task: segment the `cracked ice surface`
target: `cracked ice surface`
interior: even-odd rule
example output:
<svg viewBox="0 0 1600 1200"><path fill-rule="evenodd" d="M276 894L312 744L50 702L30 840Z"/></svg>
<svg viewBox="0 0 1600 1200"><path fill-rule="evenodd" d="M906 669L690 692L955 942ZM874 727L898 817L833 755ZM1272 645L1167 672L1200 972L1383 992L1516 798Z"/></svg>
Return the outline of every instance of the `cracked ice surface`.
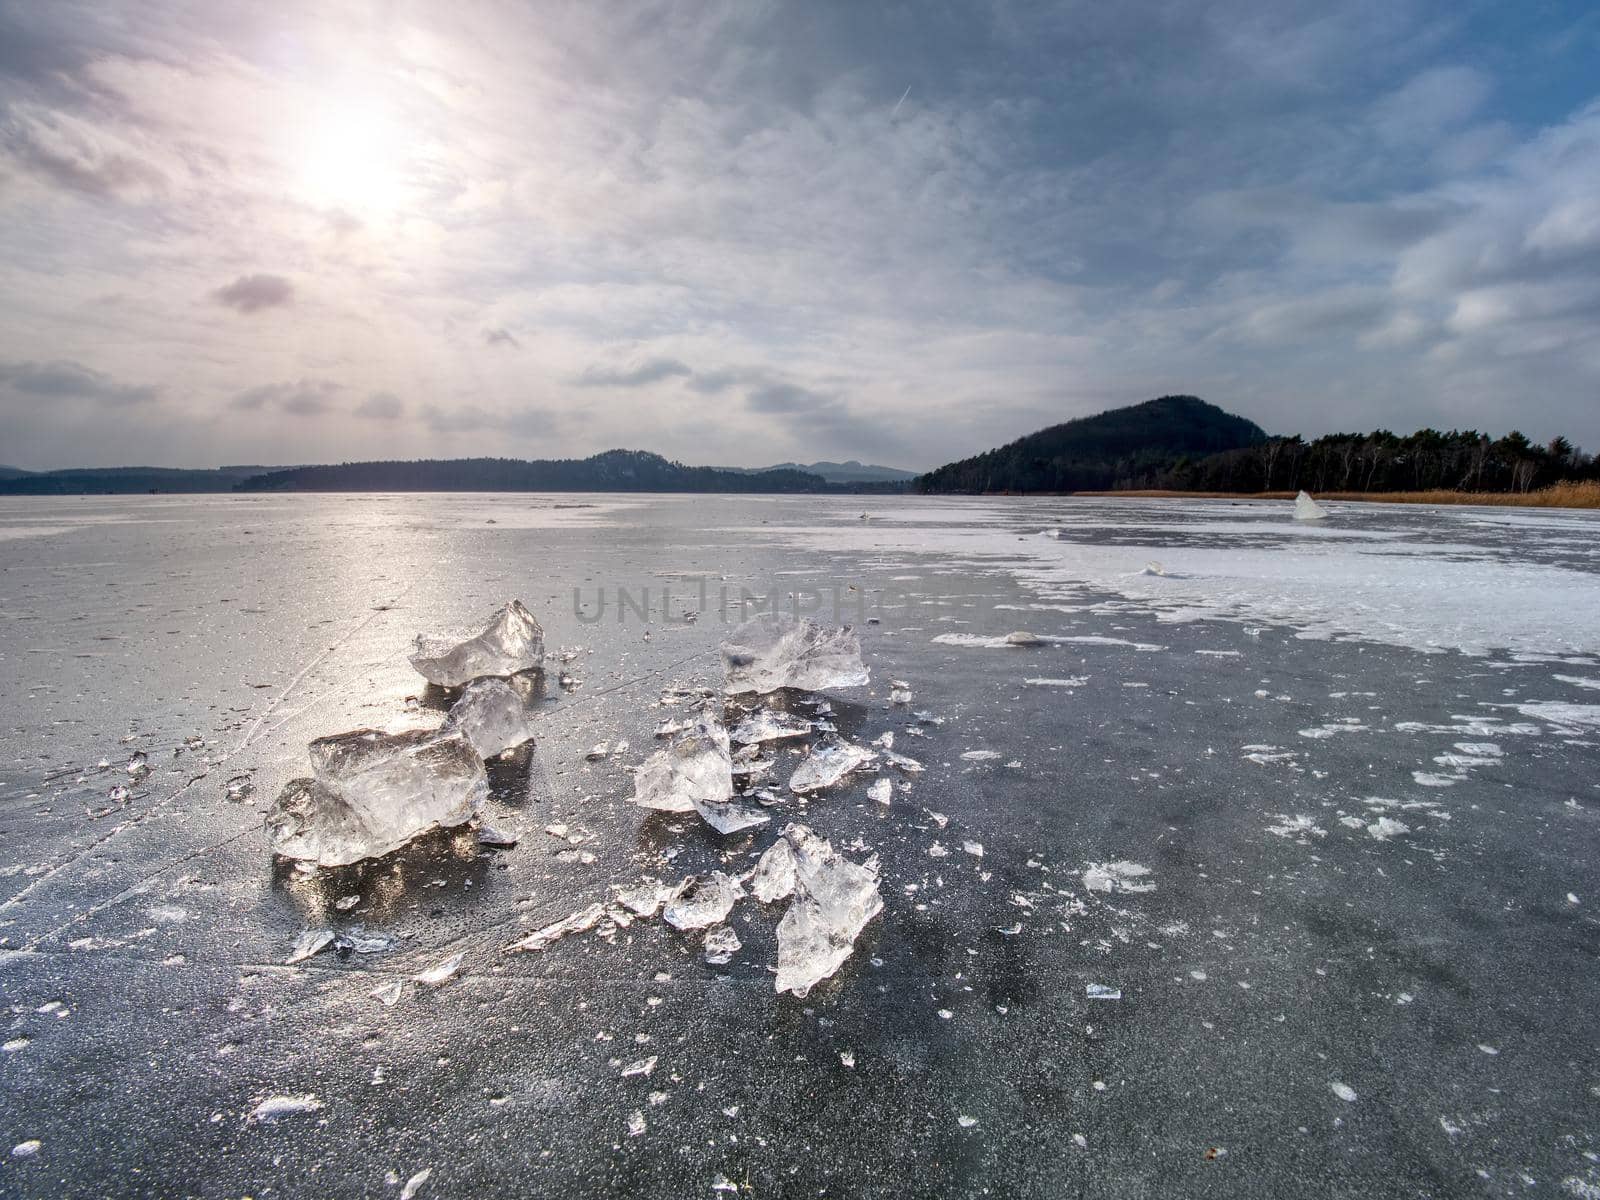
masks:
<svg viewBox="0 0 1600 1200"><path fill-rule="evenodd" d="M460 732L392 734L361 730L315 740L309 747L315 780L294 779L284 787L265 820L275 854L330 868L389 853L414 838L433 829L457 826L475 817L487 799L488 785L481 758Z"/></svg>
<svg viewBox="0 0 1600 1200"><path fill-rule="evenodd" d="M869 683L869 672L862 660L858 635L848 626L825 629L809 619L798 619L780 614L763 614L739 626L720 647L726 676L725 689L729 694L768 693L786 688L814 691L861 686Z"/></svg>
<svg viewBox="0 0 1600 1200"><path fill-rule="evenodd" d="M431 683L447 688L459 687L477 678L511 676L542 666L544 654L543 632L538 622L519 600L513 600L491 617L480 633L464 637L417 635L409 662Z"/></svg>

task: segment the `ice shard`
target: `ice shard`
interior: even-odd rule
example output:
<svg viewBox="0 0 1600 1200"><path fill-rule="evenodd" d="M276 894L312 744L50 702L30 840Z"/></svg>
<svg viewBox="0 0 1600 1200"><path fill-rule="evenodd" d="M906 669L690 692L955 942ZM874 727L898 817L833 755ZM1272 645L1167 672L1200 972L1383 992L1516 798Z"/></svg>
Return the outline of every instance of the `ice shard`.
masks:
<svg viewBox="0 0 1600 1200"><path fill-rule="evenodd" d="M738 900L746 894L738 878L713 870L709 875L703 877L689 876L666 905L662 916L666 923L682 931L698 930L723 923Z"/></svg>
<svg viewBox="0 0 1600 1200"><path fill-rule="evenodd" d="M786 713L763 709L745 718L729 733L732 743L746 745L805 736L813 730L813 723Z"/></svg>
<svg viewBox="0 0 1600 1200"><path fill-rule="evenodd" d="M792 895L795 884L795 861L793 849L787 836L781 836L761 856L749 880L752 894L763 903L771 903Z"/></svg>
<svg viewBox="0 0 1600 1200"><path fill-rule="evenodd" d="M728 694L769 693L786 687L813 691L866 685L870 675L862 660L859 638L849 626L824 629L812 621L779 614L764 614L740 625L720 647Z"/></svg>
<svg viewBox="0 0 1600 1200"><path fill-rule="evenodd" d="M678 735L669 746L650 755L634 772L634 803L640 807L671 812L689 812L699 804L720 804L730 800L733 794L732 766L727 732L719 722L708 714L696 718L689 730Z"/></svg>
<svg viewBox="0 0 1600 1200"><path fill-rule="evenodd" d="M541 951L556 941L570 934L585 932L594 927L605 915L605 905L596 903L529 934L504 948L505 953Z"/></svg>
<svg viewBox="0 0 1600 1200"><path fill-rule="evenodd" d="M430 682L444 688L456 688L482 677L506 677L541 667L544 655L544 636L539 623L519 600L513 600L493 616L479 634L464 637L417 635L409 662Z"/></svg>
<svg viewBox="0 0 1600 1200"><path fill-rule="evenodd" d="M778 955L776 990L804 997L817 982L832 975L853 951L855 941L867 923L883 909L875 860L860 865L846 860L807 827L796 823L786 826L780 837L789 845L793 868L793 901L777 929Z"/></svg>
<svg viewBox="0 0 1600 1200"><path fill-rule="evenodd" d="M461 732L386 734L368 729L321 739L311 743L310 752L315 779L290 780L269 810L265 822L275 854L328 867L339 866L388 853L429 830L459 825L475 817L488 797L488 782L481 759Z"/></svg>
<svg viewBox="0 0 1600 1200"><path fill-rule="evenodd" d="M723 925L709 931L703 942L703 952L706 963L717 965L724 965L731 961L734 954L742 948L742 943L731 926Z"/></svg>
<svg viewBox="0 0 1600 1200"><path fill-rule="evenodd" d="M790 790L798 794L805 794L835 785L848 774L876 763L878 757L875 753L835 735L827 735L817 743L792 776L789 783Z"/></svg>
<svg viewBox="0 0 1600 1200"><path fill-rule="evenodd" d="M534 737L533 715L517 690L502 678L482 678L469 683L450 710L444 726L445 730L460 730L481 758L488 759L530 741Z"/></svg>
<svg viewBox="0 0 1600 1200"><path fill-rule="evenodd" d="M770 816L753 805L737 800L721 802L697 799L693 803L694 809L705 822L721 834L730 834L769 823Z"/></svg>
<svg viewBox="0 0 1600 1200"><path fill-rule="evenodd" d="M1302 490L1297 495L1294 508L1294 519L1304 521L1325 519L1329 516L1329 512L1315 501L1308 493Z"/></svg>

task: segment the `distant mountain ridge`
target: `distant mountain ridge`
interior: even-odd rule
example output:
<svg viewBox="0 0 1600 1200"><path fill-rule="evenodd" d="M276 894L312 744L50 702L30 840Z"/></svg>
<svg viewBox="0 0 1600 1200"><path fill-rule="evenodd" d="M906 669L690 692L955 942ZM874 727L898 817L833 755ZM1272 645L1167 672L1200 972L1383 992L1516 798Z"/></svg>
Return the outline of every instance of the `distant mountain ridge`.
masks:
<svg viewBox="0 0 1600 1200"><path fill-rule="evenodd" d="M820 476L829 483L906 483L917 477L917 472L873 464L864 464L856 460L833 462L824 460L807 464L785 462L762 468L723 467L716 469L750 473L759 473L778 470L795 470Z"/></svg>
<svg viewBox="0 0 1600 1200"><path fill-rule="evenodd" d="M0 468L0 494L38 495L160 493L210 493L231 491L239 482L267 471L281 469L257 465L202 469L165 468L141 466L101 468L70 468L50 471L32 472L14 468Z"/></svg>
<svg viewBox="0 0 1600 1200"><path fill-rule="evenodd" d="M1087 491L1146 485L1139 482L1165 475L1178 463L1265 443L1269 437L1258 425L1193 396L1171 395L1051 426L979 455L942 466L917 478L914 486L917 491L961 493Z"/></svg>
<svg viewBox="0 0 1600 1200"><path fill-rule="evenodd" d="M274 491L331 492L358 491L541 491L654 492L818 492L832 489L822 477L793 469L748 473L709 467L686 466L650 452L617 449L583 459L529 460L493 458L362 462L302 467L265 473L239 482L234 490L245 492Z"/></svg>

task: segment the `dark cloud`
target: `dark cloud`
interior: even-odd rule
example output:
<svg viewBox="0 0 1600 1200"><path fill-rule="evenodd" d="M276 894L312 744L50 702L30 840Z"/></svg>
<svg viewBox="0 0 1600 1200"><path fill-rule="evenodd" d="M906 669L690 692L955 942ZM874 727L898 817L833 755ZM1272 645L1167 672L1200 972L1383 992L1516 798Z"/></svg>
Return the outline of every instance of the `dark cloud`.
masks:
<svg viewBox="0 0 1600 1200"><path fill-rule="evenodd" d="M357 416L377 420L391 421L399 418L404 413L404 405L398 397L388 392L373 392L353 410Z"/></svg>
<svg viewBox="0 0 1600 1200"><path fill-rule="evenodd" d="M129 154L97 145L87 138L76 137L64 129L12 121L0 133L0 145L12 160L35 176L60 187L101 198L139 191L160 189L165 182L162 173L150 164Z"/></svg>
<svg viewBox="0 0 1600 1200"><path fill-rule="evenodd" d="M243 313L251 313L270 308L290 305L294 296L294 287L289 279L273 274L259 273L240 277L232 283L215 290L211 295L219 303Z"/></svg>
<svg viewBox="0 0 1600 1200"><path fill-rule="evenodd" d="M693 374L690 368L680 361L669 358L653 358L621 368L591 366L584 371L577 381L580 387L599 387L635 388L675 377L686 377Z"/></svg>
<svg viewBox="0 0 1600 1200"><path fill-rule="evenodd" d="M68 361L0 363L0 382L14 392L43 400L87 399L107 406L122 406L142 403L155 399L159 390L152 386L119 383L99 371Z"/></svg>
<svg viewBox="0 0 1600 1200"><path fill-rule="evenodd" d="M269 407L293 416L315 416L328 412L337 394L343 390L341 384L325 380L302 379L298 381L258 386L236 394L229 402L230 409L243 412L259 411Z"/></svg>
<svg viewBox="0 0 1600 1200"><path fill-rule="evenodd" d="M484 331L484 339L486 344L490 346L504 345L514 348L520 348L520 342L510 331L504 328L493 328Z"/></svg>

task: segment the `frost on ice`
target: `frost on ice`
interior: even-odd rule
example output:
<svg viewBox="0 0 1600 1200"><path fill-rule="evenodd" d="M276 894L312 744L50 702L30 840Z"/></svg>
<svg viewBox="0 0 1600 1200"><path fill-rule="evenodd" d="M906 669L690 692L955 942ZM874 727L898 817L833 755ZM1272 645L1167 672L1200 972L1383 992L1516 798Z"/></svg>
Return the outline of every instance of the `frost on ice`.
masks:
<svg viewBox="0 0 1600 1200"><path fill-rule="evenodd" d="M689 729L677 735L669 746L650 755L634 772L634 803L640 807L669 812L701 811L706 820L716 828L733 796L732 763L727 732L719 721L708 714L696 718Z"/></svg>
<svg viewBox="0 0 1600 1200"><path fill-rule="evenodd" d="M725 690L730 694L769 693L786 687L812 691L867 685L870 673L862 661L859 638L849 626L825 629L812 621L769 612L740 625L720 647L725 673Z"/></svg>
<svg viewBox="0 0 1600 1200"><path fill-rule="evenodd" d="M796 794L804 794L833 786L849 774L872 765L877 762L877 754L835 735L829 735L818 742L791 777L788 788Z"/></svg>
<svg viewBox="0 0 1600 1200"><path fill-rule="evenodd" d="M430 830L459 825L475 817L488 798L488 784L482 761L461 732L385 734L374 730L360 730L316 740L309 747L315 779L294 779L284 787L265 820L275 854L332 868L383 855Z"/></svg>
<svg viewBox="0 0 1600 1200"><path fill-rule="evenodd" d="M876 859L857 865L837 854L830 844L802 824L790 824L782 831L781 842L789 847L793 899L777 930L778 950L777 989L803 998L816 983L832 975L850 954L863 927L882 910Z"/></svg>
<svg viewBox="0 0 1600 1200"><path fill-rule="evenodd" d="M524 744L534 738L533 716L517 689L505 680L498 678L481 678L469 683L450 710L444 729L459 730L482 758L487 759Z"/></svg>
<svg viewBox="0 0 1600 1200"><path fill-rule="evenodd" d="M1294 509L1294 519L1304 521L1320 520L1329 517L1328 511L1320 505L1305 491L1301 490L1296 497Z"/></svg>
<svg viewBox="0 0 1600 1200"><path fill-rule="evenodd" d="M459 687L477 678L510 676L541 667L544 656L544 636L539 623L519 600L513 600L495 614L479 634L468 636L441 636L417 635L409 662L430 682L445 688Z"/></svg>

